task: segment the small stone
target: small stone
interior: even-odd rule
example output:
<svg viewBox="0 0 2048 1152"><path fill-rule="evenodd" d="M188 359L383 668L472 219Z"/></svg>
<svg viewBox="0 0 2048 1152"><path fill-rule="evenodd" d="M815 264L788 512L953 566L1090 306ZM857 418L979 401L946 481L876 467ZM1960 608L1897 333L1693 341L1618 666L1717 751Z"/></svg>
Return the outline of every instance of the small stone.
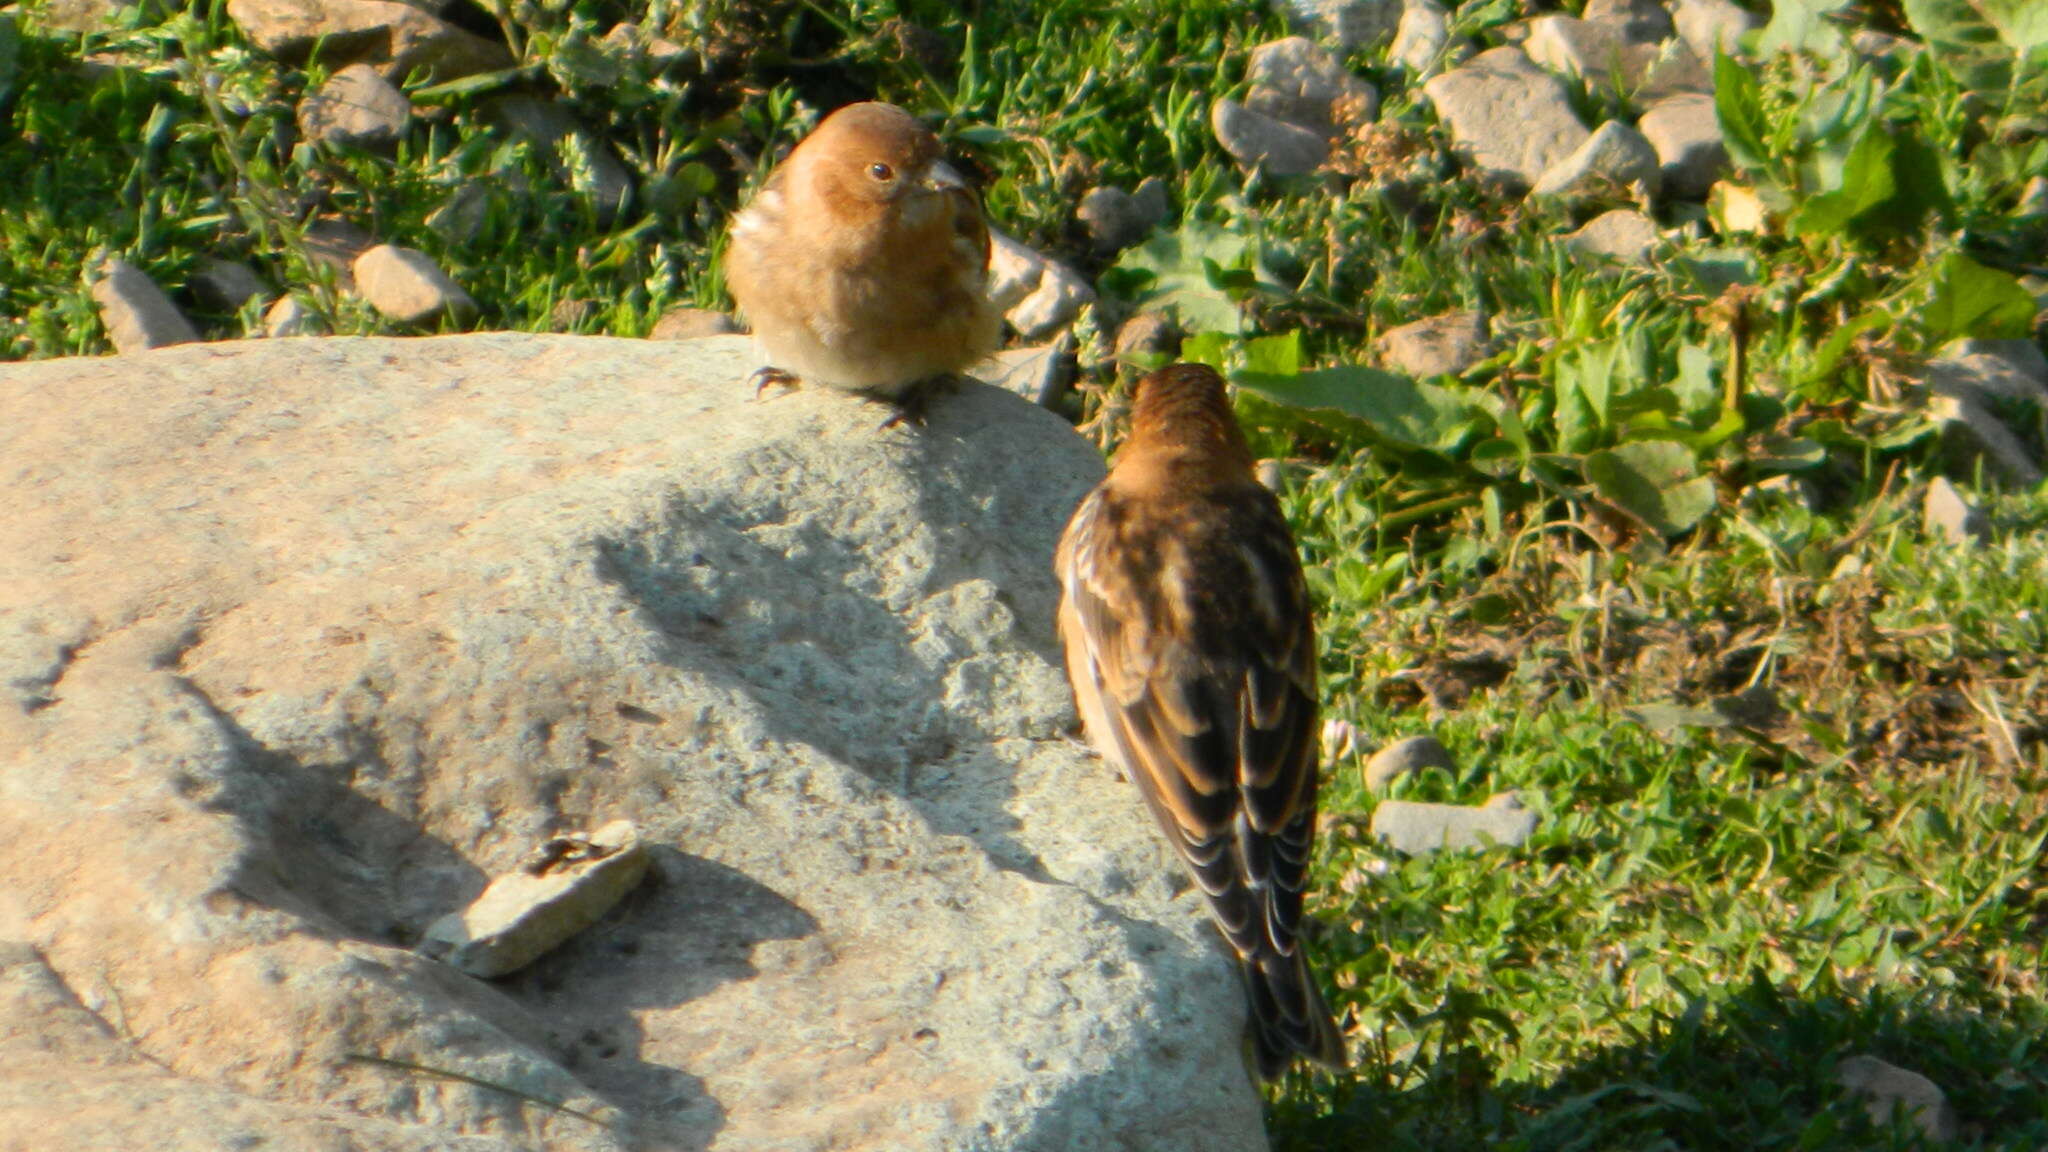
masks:
<svg viewBox="0 0 2048 1152"><path fill-rule="evenodd" d="M190 289L201 304L208 308L229 313L238 312L247 301L268 296L268 289L254 269L244 263L209 256L201 259L189 282Z"/></svg>
<svg viewBox="0 0 2048 1152"><path fill-rule="evenodd" d="M1364 783L1371 792L1384 792L1395 780L1433 768L1455 770L1455 763L1446 747L1434 736L1425 734L1398 740L1375 752L1364 767Z"/></svg>
<svg viewBox="0 0 2048 1152"><path fill-rule="evenodd" d="M1947 477L1937 476L1929 485L1923 501L1923 530L1927 535L1944 539L1953 544L1962 545L1980 543L1989 537L1988 521L1983 511L1972 504Z"/></svg>
<svg viewBox="0 0 2048 1152"><path fill-rule="evenodd" d="M1402 0L1281 0L1280 6L1290 26L1316 37L1333 39L1346 52L1369 46L1395 33L1402 11Z"/></svg>
<svg viewBox="0 0 2048 1152"><path fill-rule="evenodd" d="M1741 37L1758 26L1757 18L1728 0L1670 0L1670 11L1677 34L1704 61L1712 62L1717 51L1730 55L1737 54Z"/></svg>
<svg viewBox="0 0 2048 1152"><path fill-rule="evenodd" d="M1079 274L996 229L990 229L992 250L988 295L1025 342L1043 341L1072 322L1083 306L1095 300L1095 292Z"/></svg>
<svg viewBox="0 0 2048 1152"><path fill-rule="evenodd" d="M1153 222L1147 220L1143 209L1131 194L1113 186L1099 186L1082 195L1075 215L1088 234L1092 245L1098 253L1111 254L1140 242L1152 228Z"/></svg>
<svg viewBox="0 0 2048 1152"><path fill-rule="evenodd" d="M1129 318L1118 330L1114 344L1114 355L1118 361L1138 367L1153 368L1176 357L1185 335L1169 314L1156 311L1141 311Z"/></svg>
<svg viewBox="0 0 2048 1152"><path fill-rule="evenodd" d="M1664 193L1680 199L1697 200L1705 197L1730 162L1712 96L1683 93L1662 99L1647 107L1638 125L1659 160Z"/></svg>
<svg viewBox="0 0 2048 1152"><path fill-rule="evenodd" d="M264 316L264 335L268 338L283 338L321 335L321 325L317 314L297 296L286 294L273 303Z"/></svg>
<svg viewBox="0 0 2048 1152"><path fill-rule="evenodd" d="M1639 44L1659 44L1675 35L1675 26L1668 11L1659 0L1589 0L1580 16L1586 22L1611 28L1624 40Z"/></svg>
<svg viewBox="0 0 2048 1152"><path fill-rule="evenodd" d="M307 256L314 264L334 270L338 286L345 290L353 290L353 265L360 256L376 245L375 238L362 229L338 217L323 217L309 222L302 231L300 242Z"/></svg>
<svg viewBox="0 0 2048 1152"><path fill-rule="evenodd" d="M1477 311L1459 311L1409 323L1386 331L1374 343L1373 347L1381 363L1391 369L1419 379L1458 375L1489 355L1486 316Z"/></svg>
<svg viewBox="0 0 2048 1152"><path fill-rule="evenodd" d="M99 308L101 319L117 352L125 354L200 340L198 332L164 293L141 269L126 260L115 258L103 262L89 291Z"/></svg>
<svg viewBox="0 0 2048 1152"><path fill-rule="evenodd" d="M369 149L393 148L411 124L411 107L407 96L368 64L356 63L335 72L327 81L301 101L297 116L302 133L312 141Z"/></svg>
<svg viewBox="0 0 2048 1152"><path fill-rule="evenodd" d="M1657 153L1639 131L1619 121L1608 121L1600 125L1578 149L1543 173L1530 195L1574 205L1597 200L1633 200L1632 190L1640 184L1653 198L1661 187L1661 175Z"/></svg>
<svg viewBox="0 0 2048 1152"><path fill-rule="evenodd" d="M1284 463L1278 459L1266 458L1256 462L1254 469L1255 479L1268 490L1276 494L1284 492L1286 477L1286 469Z"/></svg>
<svg viewBox="0 0 2048 1152"><path fill-rule="evenodd" d="M692 307L678 307L666 311L657 321L649 335L653 340L684 340L731 334L739 331L738 326L730 315L722 311Z"/></svg>
<svg viewBox="0 0 2048 1152"><path fill-rule="evenodd" d="M1142 218L1146 223L1148 229L1162 225L1170 219L1172 214L1171 198L1166 182L1157 176L1147 176L1131 195Z"/></svg>
<svg viewBox="0 0 2048 1152"><path fill-rule="evenodd" d="M515 62L504 44L466 31L434 14L446 3L404 3L370 0L228 0L227 13L262 51L293 64L305 63L317 53L324 59L377 64L388 78L403 78L420 69L439 82L513 66Z"/></svg>
<svg viewBox="0 0 2048 1152"><path fill-rule="evenodd" d="M1578 149L1592 135L1579 120L1563 82L1534 64L1520 48L1499 46L1425 82L1424 93L1449 127L1456 152L1485 179L1517 188L1532 187L1548 169Z"/></svg>
<svg viewBox="0 0 2048 1152"><path fill-rule="evenodd" d="M1902 1113L1929 1140L1949 1143L1959 1137L1958 1124L1942 1090L1927 1077L1868 1055L1858 1055L1844 1060L1838 1065L1836 1080L1851 1096L1861 1098L1873 1124L1888 1126L1896 1113Z"/></svg>
<svg viewBox="0 0 2048 1152"><path fill-rule="evenodd" d="M550 310L550 330L556 332L573 332L587 324L597 313L596 301L586 298L571 298L559 299Z"/></svg>
<svg viewBox="0 0 2048 1152"><path fill-rule="evenodd" d="M1374 808L1370 834L1397 852L1413 856L1441 850L1481 849L1492 846L1512 847L1521 845L1532 835L1537 823L1537 814L1522 807L1519 797L1513 792L1496 795L1479 807L1391 800L1382 801Z"/></svg>
<svg viewBox="0 0 2048 1152"><path fill-rule="evenodd" d="M1315 131L1329 139L1341 123L1370 121L1377 114L1378 92L1372 85L1348 72L1339 58L1302 37L1291 37L1263 44L1253 50L1247 71L1250 87L1244 106L1261 115Z"/></svg>
<svg viewBox="0 0 2048 1152"><path fill-rule="evenodd" d="M1416 76L1432 75L1441 63L1450 40L1449 10L1435 0L1406 0L1389 55L1391 60Z"/></svg>
<svg viewBox="0 0 2048 1152"><path fill-rule="evenodd" d="M595 923L644 879L649 862L632 822L618 819L591 833L557 837L544 844L515 871L499 875L466 910L443 917L428 928L418 951L478 978L494 978L519 970Z"/></svg>
<svg viewBox="0 0 2048 1152"><path fill-rule="evenodd" d="M1529 21L1522 47L1532 61L1553 71L1598 80L1623 67L1623 42L1614 28L1563 15L1544 15Z"/></svg>
<svg viewBox="0 0 2048 1152"><path fill-rule="evenodd" d="M400 324L425 323L445 315L459 324L474 318L478 310L474 300L426 255L414 249L383 243L364 252L351 266L358 293L382 315Z"/></svg>
<svg viewBox="0 0 2048 1152"><path fill-rule="evenodd" d="M1655 223L1638 210L1616 209L1603 214L1576 231L1562 238L1561 243L1579 254L1614 260L1626 264L1642 265L1659 237Z"/></svg>
<svg viewBox="0 0 2048 1152"><path fill-rule="evenodd" d="M1218 99L1212 107L1212 128L1223 149L1242 165L1262 167L1269 174L1281 176L1300 175L1315 171L1328 159L1329 141L1320 133L1255 112L1229 99Z"/></svg>
<svg viewBox="0 0 2048 1152"><path fill-rule="evenodd" d="M2043 461L2028 445L2048 442L2048 360L2030 340L1958 340L1946 346L1923 367L1923 379L1931 395L1930 411L1941 424L1945 445L1965 468L1981 457L2006 482L2029 488L2041 481Z"/></svg>
<svg viewBox="0 0 2048 1152"><path fill-rule="evenodd" d="M2034 176L2024 185L2014 215L2024 219L2048 216L2048 176Z"/></svg>
<svg viewBox="0 0 2048 1152"><path fill-rule="evenodd" d="M1640 104L1648 104L1678 94L1713 95L1714 86L1711 68L1683 41L1675 38L1657 46L1637 46L1631 50L1630 63L1633 99Z"/></svg>
<svg viewBox="0 0 2048 1152"><path fill-rule="evenodd" d="M1050 343L1004 350L994 354L975 374L983 381L1005 389L1043 407L1056 409L1078 374L1074 335L1070 332L1065 332Z"/></svg>

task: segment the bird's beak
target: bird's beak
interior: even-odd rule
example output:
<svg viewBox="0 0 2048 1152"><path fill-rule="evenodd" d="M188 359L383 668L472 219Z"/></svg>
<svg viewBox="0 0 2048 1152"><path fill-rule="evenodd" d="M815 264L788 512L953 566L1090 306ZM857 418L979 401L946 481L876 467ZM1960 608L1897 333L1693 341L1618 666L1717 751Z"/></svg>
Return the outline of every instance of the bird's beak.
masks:
<svg viewBox="0 0 2048 1152"><path fill-rule="evenodd" d="M943 160L935 160L928 167L922 184L926 189L936 192L966 191L969 187L959 173Z"/></svg>

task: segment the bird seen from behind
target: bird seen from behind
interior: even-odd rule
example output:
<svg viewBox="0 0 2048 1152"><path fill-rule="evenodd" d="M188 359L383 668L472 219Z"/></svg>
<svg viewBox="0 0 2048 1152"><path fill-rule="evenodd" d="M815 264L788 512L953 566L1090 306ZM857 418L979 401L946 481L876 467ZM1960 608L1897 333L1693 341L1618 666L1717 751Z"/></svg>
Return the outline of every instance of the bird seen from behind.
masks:
<svg viewBox="0 0 2048 1152"><path fill-rule="evenodd" d="M1207 899L1210 915L1239 960L1250 1007L1250 1048L1259 1077L1273 1080L1299 1056L1334 1069L1344 1064L1343 1041L1307 966L1300 940L1304 884L1315 831L1319 740L1316 652L1310 604L1295 545L1276 498L1255 478L1253 457L1234 418L1222 379L1206 366L1178 363L1144 377L1137 385L1131 431L1107 478L1079 505L1060 542L1055 565L1062 587L1059 623L1069 677L1090 741L1135 784L1152 815Z"/></svg>
<svg viewBox="0 0 2048 1152"><path fill-rule="evenodd" d="M724 265L728 287L750 324L765 367L755 374L756 385L811 383L849 390L894 403L898 420L921 424L930 392L997 349L1003 319L987 296L990 239L975 194L943 157L937 136L924 123L892 104L869 102L845 106L826 117L783 161L733 222Z"/></svg>

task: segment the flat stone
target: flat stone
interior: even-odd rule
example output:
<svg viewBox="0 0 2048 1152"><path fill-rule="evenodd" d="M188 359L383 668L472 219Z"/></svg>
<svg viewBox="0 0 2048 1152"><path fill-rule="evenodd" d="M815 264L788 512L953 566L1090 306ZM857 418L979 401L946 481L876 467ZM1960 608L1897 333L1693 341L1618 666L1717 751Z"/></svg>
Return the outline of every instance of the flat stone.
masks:
<svg viewBox="0 0 2048 1152"><path fill-rule="evenodd" d="M1951 544L1964 545L1983 542L1989 535L1988 521L1983 511L1968 500L1946 476L1937 476L1930 482L1923 500L1923 530L1927 535L1946 540Z"/></svg>
<svg viewBox="0 0 2048 1152"><path fill-rule="evenodd" d="M404 135L411 123L411 106L406 95L370 65L358 63L342 68L300 102L297 121L308 140L368 149L391 149Z"/></svg>
<svg viewBox="0 0 2048 1152"><path fill-rule="evenodd" d="M1406 0L1394 38L1388 52L1389 58L1414 76L1424 77L1434 74L1443 63L1451 38L1448 8L1435 0Z"/></svg>
<svg viewBox="0 0 2048 1152"><path fill-rule="evenodd" d="M513 870L496 877L470 905L431 924L417 951L479 978L495 978L520 970L596 923L646 877L649 860L632 822L617 819L594 831L551 838Z"/></svg>
<svg viewBox="0 0 2048 1152"><path fill-rule="evenodd" d="M636 185L631 171L564 106L548 99L517 93L494 96L484 101L481 109L485 119L502 131L529 143L564 185L589 198L602 220L614 219L631 204ZM565 158L565 153L575 158L573 162Z"/></svg>
<svg viewBox="0 0 2048 1152"><path fill-rule="evenodd" d="M1076 209L1076 216L1097 252L1105 254L1118 252L1143 240L1157 223L1133 195L1113 186L1098 186L1083 195Z"/></svg>
<svg viewBox="0 0 2048 1152"><path fill-rule="evenodd" d="M1659 44L1675 35L1675 26L1669 12L1659 0L1589 0L1580 15L1585 22L1610 28L1625 41L1648 45Z"/></svg>
<svg viewBox="0 0 2048 1152"><path fill-rule="evenodd" d="M1670 0L1670 11L1677 33L1700 59L1711 62L1718 51L1730 55L1739 55L1739 39L1760 25L1757 17L1728 0Z"/></svg>
<svg viewBox="0 0 2048 1152"><path fill-rule="evenodd" d="M1114 355L1120 361L1137 367L1156 368L1178 355L1185 334L1171 316L1162 312L1146 310L1134 314L1119 327L1114 343Z"/></svg>
<svg viewBox="0 0 2048 1152"><path fill-rule="evenodd" d="M295 295L286 294L273 303L264 315L263 333L266 338L304 337L324 334L324 328L316 312Z"/></svg>
<svg viewBox="0 0 2048 1152"><path fill-rule="evenodd" d="M1218 99L1212 106L1212 128L1223 149L1245 167L1260 167L1271 175L1288 176L1310 173L1321 167L1329 156L1329 141L1322 133L1264 115L1228 99Z"/></svg>
<svg viewBox="0 0 2048 1152"><path fill-rule="evenodd" d="M355 260L352 270L357 292L383 316L401 324L424 323L445 316L458 325L474 318L478 310L475 301L426 254L407 247L385 244L371 248Z"/></svg>
<svg viewBox="0 0 2048 1152"><path fill-rule="evenodd" d="M116 352L130 353L201 340L191 323L145 272L127 260L115 258L103 262L90 290Z"/></svg>
<svg viewBox="0 0 2048 1152"><path fill-rule="evenodd" d="M1971 468L1980 457L2002 481L2028 488L2041 481L2043 461L2029 445L2048 442L2048 364L2039 348L2027 340L1958 340L1946 346L1922 368L1922 379L1930 393L1930 411L1941 424L1944 443L1960 468Z"/></svg>
<svg viewBox="0 0 2048 1152"><path fill-rule="evenodd" d="M1169 221L1172 216L1172 204L1170 192L1166 181L1157 176L1148 176L1142 180L1132 194L1141 216L1150 227L1157 227Z"/></svg>
<svg viewBox="0 0 2048 1152"><path fill-rule="evenodd" d="M1292 28L1311 36L1334 40L1346 53L1369 46L1395 34L1402 11L1402 0L1279 0L1277 5Z"/></svg>
<svg viewBox="0 0 2048 1152"><path fill-rule="evenodd" d="M1433 768L1455 771L1455 763L1448 750L1435 736L1424 734L1398 740L1380 749L1369 758L1364 769L1364 781L1369 791L1384 792L1395 780Z"/></svg>
<svg viewBox="0 0 2048 1152"><path fill-rule="evenodd" d="M1639 185L1653 198L1661 188L1661 175L1657 153L1639 131L1620 121L1607 121L1594 130L1579 148L1544 172L1530 195L1573 205L1596 201L1635 201L1634 189Z"/></svg>
<svg viewBox="0 0 2048 1152"><path fill-rule="evenodd" d="M1562 238L1561 242L1568 248L1583 255L1613 260L1624 264L1639 265L1646 263L1649 252L1658 240L1658 231L1655 223L1642 213L1631 209L1615 209L1600 215L1578 230Z"/></svg>
<svg viewBox="0 0 2048 1152"><path fill-rule="evenodd" d="M1077 273L995 228L991 228L990 299L1004 312L1006 320L1024 342L1044 341L1073 322L1082 307L1096 299L1094 289Z"/></svg>
<svg viewBox="0 0 2048 1152"><path fill-rule="evenodd" d="M1383 366L1419 379L1460 374L1489 355L1487 324L1484 314L1474 311L1459 311L1408 323L1386 331L1373 343L1374 350Z"/></svg>
<svg viewBox="0 0 2048 1152"><path fill-rule="evenodd" d="M1592 135L1577 118L1564 83L1535 64L1519 48L1501 47L1483 53L1425 83L1423 92L1449 127L1456 152L1484 178L1517 189L1531 188L1547 170L1577 150Z"/></svg>
<svg viewBox="0 0 2048 1152"><path fill-rule="evenodd" d="M0 604L0 861L9 944L0 954L0 1131L34 1133L37 1147L413 1152L874 1149L896 1152L1260 1152L1262 1102L1240 1058L1244 992L1136 794L1080 743L1054 631L1053 544L1076 503L1103 474L1100 453L1065 421L995 388L970 383L935 402L923 433L879 433L873 404L828 388L755 400L741 382L754 354L743 336L685 342L495 332L448 337L238 341L110 357L0 364ZM656 874L595 926L489 988L412 950L425 928L558 831L622 816L635 822Z"/></svg>
<svg viewBox="0 0 2048 1152"><path fill-rule="evenodd" d="M1419 855L1442 850L1473 850L1495 846L1516 847L1525 842L1537 826L1537 813L1524 809L1516 793L1498 794L1479 807L1391 800L1382 801L1374 807L1370 835L1404 855Z"/></svg>
<svg viewBox="0 0 2048 1152"><path fill-rule="evenodd" d="M1042 407L1056 409L1078 375L1078 365L1075 353L1076 343L1072 332L1064 332L1049 343L1003 350L996 353L977 370L979 378Z"/></svg>
<svg viewBox="0 0 2048 1152"><path fill-rule="evenodd" d="M1638 126L1659 159L1663 189L1668 196L1689 200L1703 200L1728 166L1729 160L1712 95L1681 94L1660 99L1645 109Z"/></svg>
<svg viewBox="0 0 2048 1152"><path fill-rule="evenodd" d="M377 66L388 79L401 80L420 69L439 82L510 67L516 62L502 43L480 37L440 18L441 3L407 3L402 0L228 0L228 14L260 49L291 64L306 63L318 51L320 59L332 63L368 62Z"/></svg>
<svg viewBox="0 0 2048 1152"><path fill-rule="evenodd" d="M687 340L735 333L740 329L730 314L722 311L692 307L681 307L668 310L658 319L649 335L650 340Z"/></svg>
<svg viewBox="0 0 2048 1152"><path fill-rule="evenodd" d="M230 313L238 312L248 301L268 296L270 291L255 270L245 263L208 256L201 258L189 281L189 288L202 305L215 310Z"/></svg>
<svg viewBox="0 0 2048 1152"><path fill-rule="evenodd" d="M1329 139L1341 125L1369 122L1377 116L1378 91L1363 79L1351 74L1337 56L1298 35L1263 44L1253 50L1246 74L1251 86L1243 104L1258 114L1315 131Z"/></svg>
<svg viewBox="0 0 2048 1152"><path fill-rule="evenodd" d="M1956 1118L1943 1092L1933 1081L1918 1073L1888 1063L1874 1056L1860 1055L1845 1059L1838 1065L1836 1079L1849 1095L1861 1100L1872 1122L1882 1127L1889 1126L1895 1113L1901 1113L1929 1140L1944 1143L1955 1141L1960 1135Z"/></svg>

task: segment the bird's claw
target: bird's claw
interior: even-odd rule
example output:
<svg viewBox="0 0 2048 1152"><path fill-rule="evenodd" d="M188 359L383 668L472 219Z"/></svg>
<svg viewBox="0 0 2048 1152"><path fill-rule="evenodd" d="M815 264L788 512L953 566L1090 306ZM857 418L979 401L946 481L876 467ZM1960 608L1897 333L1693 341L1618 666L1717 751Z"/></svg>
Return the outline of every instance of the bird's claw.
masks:
<svg viewBox="0 0 2048 1152"><path fill-rule="evenodd" d="M759 400L769 387L776 386L792 390L800 387L801 382L799 377L785 370L771 366L765 366L758 369L750 376L749 381L754 387L754 399Z"/></svg>
<svg viewBox="0 0 2048 1152"><path fill-rule="evenodd" d="M919 429L925 428L931 402L939 393L957 390L961 380L953 374L943 374L914 382L902 392L887 400L896 411L878 427L883 431L903 423Z"/></svg>

